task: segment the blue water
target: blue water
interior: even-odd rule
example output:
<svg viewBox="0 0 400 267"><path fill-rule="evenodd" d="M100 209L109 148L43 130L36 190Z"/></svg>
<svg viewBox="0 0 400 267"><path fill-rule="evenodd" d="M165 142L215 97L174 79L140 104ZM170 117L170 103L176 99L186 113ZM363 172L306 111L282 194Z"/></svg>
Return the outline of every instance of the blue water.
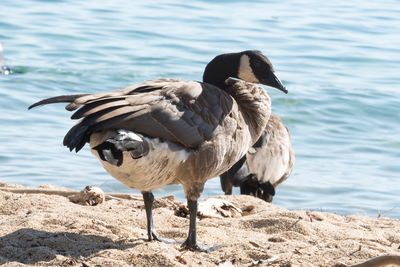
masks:
<svg viewBox="0 0 400 267"><path fill-rule="evenodd" d="M380 213L384 216L400 218L400 7L397 0L369 1L358 0L322 2L301 0L271 1L192 1L184 4L177 0L163 1L127 1L115 0L106 2L69 0L59 1L20 1L2 0L0 5L0 41L4 44L5 62L14 68L14 75L0 76L0 181L36 186L43 184L53 184L80 189L86 185L98 185L108 191L131 191L105 173L87 149L77 154L69 152L62 144L63 136L73 124L62 105L53 105L27 112L28 105L42 98L63 94L104 91L155 78L164 77L200 80L206 63L217 54L248 49L259 49L269 56L275 67L278 75L290 91L287 96L274 89L267 89L273 100L273 110L281 116L291 132L297 159L293 173L278 189L274 203L292 209L307 209L337 212L341 214L355 213L375 217ZM208 181L203 197L221 193L218 178ZM181 186L170 186L157 191L158 196L173 193L183 199Z"/></svg>

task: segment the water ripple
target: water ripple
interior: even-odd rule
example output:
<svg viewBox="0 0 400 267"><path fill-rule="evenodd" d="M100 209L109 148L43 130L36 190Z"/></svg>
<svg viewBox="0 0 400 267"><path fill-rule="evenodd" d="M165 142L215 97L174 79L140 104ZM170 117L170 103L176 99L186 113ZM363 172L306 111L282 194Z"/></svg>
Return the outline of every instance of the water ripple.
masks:
<svg viewBox="0 0 400 267"><path fill-rule="evenodd" d="M283 3L278 1L214 1L206 0L181 3L175 0L132 3L119 0L103 3L72 0L57 1L16 1L4 0L0 13L0 41L5 45L5 62L15 70L13 75L0 77L1 146L0 165L1 180L29 185L48 183L81 189L86 184L102 185L105 190L130 191L106 174L87 150L75 155L62 147L62 137L74 123L68 119L70 115L59 104L28 112L27 107L38 99L60 94L104 91L159 77L169 77L200 80L206 63L219 53L249 49L260 49L270 57L280 77L289 89L289 96L266 87L273 100L273 112L280 114L292 133L293 145L297 155L295 170L289 180L278 189L276 203L291 208L305 208L346 213L359 213L374 216L380 211L387 211L386 216L400 217L398 192L400 165L400 97L398 67L400 63L399 15L400 7L397 1L371 2L357 0L324 3L317 1L291 0ZM221 193L218 180L214 179L207 183L204 196ZM170 186L159 190L157 194L175 193L183 199L181 186Z"/></svg>

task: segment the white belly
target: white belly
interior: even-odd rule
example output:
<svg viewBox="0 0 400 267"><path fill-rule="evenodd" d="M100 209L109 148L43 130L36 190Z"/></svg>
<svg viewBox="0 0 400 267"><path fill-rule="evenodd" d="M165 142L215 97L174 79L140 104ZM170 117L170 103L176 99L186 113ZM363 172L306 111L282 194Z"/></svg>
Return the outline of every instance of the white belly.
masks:
<svg viewBox="0 0 400 267"><path fill-rule="evenodd" d="M136 188L142 191L149 191L173 183L178 178L176 172L180 165L184 163L190 155L190 151L182 147L167 141L161 141L157 138L143 138L150 143L150 150L147 155L137 159L133 159L129 152L123 152L123 161L121 166L116 166L100 159L97 150L91 149L92 153L98 158L107 172L115 178L127 186L132 188ZM92 134L90 141L90 146L93 147L103 142L113 134L111 131L107 133L98 133Z"/></svg>
<svg viewBox="0 0 400 267"><path fill-rule="evenodd" d="M265 183L270 182L275 187L286 179L290 173L293 163L291 144L289 134L282 124L282 128L274 128L269 131L268 136L269 134L268 142L261 148L257 148L255 153L248 152L247 157L247 164L250 173L254 173L257 175L259 182Z"/></svg>

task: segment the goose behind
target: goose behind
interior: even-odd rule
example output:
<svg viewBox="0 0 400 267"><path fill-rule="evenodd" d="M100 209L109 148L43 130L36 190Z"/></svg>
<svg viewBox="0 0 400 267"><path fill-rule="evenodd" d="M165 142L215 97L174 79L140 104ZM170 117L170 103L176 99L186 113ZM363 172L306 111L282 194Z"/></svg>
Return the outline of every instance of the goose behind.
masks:
<svg viewBox="0 0 400 267"><path fill-rule="evenodd" d="M268 122L266 127L261 136L249 151L246 156L241 159L226 172L220 176L222 190L227 194L232 194L232 186L240 186L240 190L241 194L253 195L266 201L271 202L275 193L276 187L288 178L292 171L295 159L295 155L291 143L289 131L282 122L278 115L272 114Z"/></svg>
<svg viewBox="0 0 400 267"><path fill-rule="evenodd" d="M71 118L80 120L77 124L69 130L64 139L64 145L77 152L88 142L92 152L99 160L107 172L129 187L136 188L142 191L147 218L147 228L148 240L160 240L153 225L152 214L152 205L154 197L151 191L164 185L176 183L182 184L188 203L190 215L190 223L188 237L182 246L187 249L202 250L196 240L196 224L197 202L208 178L217 176L228 169L244 155L261 134L270 116L271 106L269 97L262 88L253 83L262 83L287 92L277 77L269 60L260 51L245 51L237 53L224 54L214 58L206 67L203 78L204 82L184 81L172 79L161 79L149 81L117 91L94 94L71 95L54 97L37 102L29 108L54 103L69 103L65 108L70 111L75 111ZM227 79L230 77L236 78L244 80Z"/></svg>

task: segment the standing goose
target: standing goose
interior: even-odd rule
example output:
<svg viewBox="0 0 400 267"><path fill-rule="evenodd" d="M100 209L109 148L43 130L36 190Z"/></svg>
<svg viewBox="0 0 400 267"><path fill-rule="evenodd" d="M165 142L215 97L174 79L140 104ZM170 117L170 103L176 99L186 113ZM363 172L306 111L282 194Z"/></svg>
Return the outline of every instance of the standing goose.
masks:
<svg viewBox="0 0 400 267"><path fill-rule="evenodd" d="M272 114L261 136L245 156L236 163L226 172L220 176L221 186L225 194L232 194L232 186L240 186L240 190L241 194L253 195L271 203L277 186L288 178L292 171L295 159L295 155L291 145L290 135L288 130L277 115Z"/></svg>
<svg viewBox="0 0 400 267"><path fill-rule="evenodd" d="M186 81L167 79L152 80L117 91L105 93L58 96L40 101L28 108L46 104L66 102L68 111L78 110L70 118L81 120L71 128L64 138L64 145L77 152L88 142L92 152L100 161L107 172L127 186L141 190L143 195L147 219L148 240L159 240L154 228L152 217L153 190L165 185L178 183L182 184L189 208L190 220L188 237L181 247L192 250L202 250L196 242L196 224L197 202L207 179L217 176L227 170L244 155L261 134L270 116L271 108L270 98L263 89L253 83L261 83L288 92L275 75L271 62L260 51L245 51L237 53L222 54L216 57L206 66L203 78L204 82ZM241 80L228 79L230 76Z"/></svg>

